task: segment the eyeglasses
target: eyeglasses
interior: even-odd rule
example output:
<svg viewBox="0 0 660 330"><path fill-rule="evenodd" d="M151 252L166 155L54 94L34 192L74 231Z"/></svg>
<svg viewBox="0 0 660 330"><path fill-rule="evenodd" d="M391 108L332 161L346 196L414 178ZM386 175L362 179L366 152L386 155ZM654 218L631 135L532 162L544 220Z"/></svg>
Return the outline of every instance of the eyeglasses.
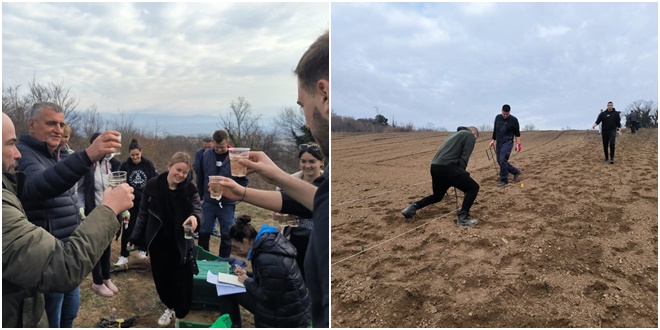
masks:
<svg viewBox="0 0 660 330"><path fill-rule="evenodd" d="M305 151L318 152L320 151L320 149L318 145L314 145L303 144L299 145L299 150L305 152Z"/></svg>

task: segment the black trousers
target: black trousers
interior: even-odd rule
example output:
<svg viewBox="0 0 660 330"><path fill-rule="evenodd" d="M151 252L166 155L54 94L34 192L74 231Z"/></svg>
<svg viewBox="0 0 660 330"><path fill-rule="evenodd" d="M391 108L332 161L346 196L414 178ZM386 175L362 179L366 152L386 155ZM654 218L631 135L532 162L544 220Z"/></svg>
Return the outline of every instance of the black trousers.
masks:
<svg viewBox="0 0 660 330"><path fill-rule="evenodd" d="M604 130L602 133L602 139L604 151L605 158L606 160L610 159L614 159L615 153L615 143L617 132L616 128L612 130ZM609 158L608 155L608 145L610 150L609 154Z"/></svg>
<svg viewBox="0 0 660 330"><path fill-rule="evenodd" d="M433 194L423 198L415 203L419 209L441 201L450 187L455 187L465 193L465 197L462 204L461 211L469 212L470 209L475 200L480 188L476 181L471 178L468 172L457 166L451 166L431 165L431 171Z"/></svg>
<svg viewBox="0 0 660 330"><path fill-rule="evenodd" d="M93 283L98 285L103 284L103 280L107 280L111 278L110 273L111 244L104 252L99 260L94 267L92 272L93 278Z"/></svg>
<svg viewBox="0 0 660 330"><path fill-rule="evenodd" d="M120 255L124 257L129 257L129 252L126 247L129 239L132 233L136 223L139 210L139 202L134 203L134 207L129 210L130 214L128 229L123 227L123 218L121 223L122 227L121 244L121 250Z"/></svg>
<svg viewBox="0 0 660 330"><path fill-rule="evenodd" d="M152 273L157 292L161 301L169 308L175 310L176 318L183 318L189 313L192 302L192 296L193 276L190 264L177 265L178 255L179 254L176 250L176 243L172 242L172 246L151 246L149 251L152 269Z"/></svg>

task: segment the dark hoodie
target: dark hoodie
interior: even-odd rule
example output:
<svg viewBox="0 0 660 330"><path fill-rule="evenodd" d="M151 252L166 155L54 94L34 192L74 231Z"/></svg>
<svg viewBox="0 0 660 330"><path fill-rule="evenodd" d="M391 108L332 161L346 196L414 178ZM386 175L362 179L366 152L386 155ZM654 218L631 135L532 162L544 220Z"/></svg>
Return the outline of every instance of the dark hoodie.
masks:
<svg viewBox="0 0 660 330"><path fill-rule="evenodd" d="M311 320L311 299L296 261L296 248L273 227L263 224L249 256L252 262L254 278L248 278L244 283L247 291L255 300L255 307L254 318L256 327L307 327Z"/></svg>

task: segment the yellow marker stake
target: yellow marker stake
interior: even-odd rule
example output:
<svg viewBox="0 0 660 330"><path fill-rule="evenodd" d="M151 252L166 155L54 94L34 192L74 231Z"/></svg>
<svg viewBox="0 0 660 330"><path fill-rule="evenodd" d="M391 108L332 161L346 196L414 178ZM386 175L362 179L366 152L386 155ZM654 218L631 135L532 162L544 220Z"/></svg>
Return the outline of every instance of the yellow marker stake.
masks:
<svg viewBox="0 0 660 330"><path fill-rule="evenodd" d="M522 182L520 186L522 188L524 188L524 184Z"/></svg>

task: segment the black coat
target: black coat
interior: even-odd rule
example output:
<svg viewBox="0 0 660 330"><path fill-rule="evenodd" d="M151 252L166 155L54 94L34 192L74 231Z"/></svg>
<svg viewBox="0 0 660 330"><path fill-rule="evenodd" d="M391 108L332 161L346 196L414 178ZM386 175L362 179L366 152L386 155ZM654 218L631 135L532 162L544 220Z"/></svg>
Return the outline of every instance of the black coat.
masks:
<svg viewBox="0 0 660 330"><path fill-rule="evenodd" d="M252 263L254 278L249 278L244 282L246 290L256 299L254 317L256 327L307 327L311 319L311 298L305 284L301 273L296 262L296 249L285 237L278 233L265 233L255 242L252 252Z"/></svg>
<svg viewBox="0 0 660 330"><path fill-rule="evenodd" d="M134 189L135 202L138 207L141 200L142 194L147 182L152 178L157 176L158 174L152 161L143 156L142 157L140 163L136 164L133 163L130 157L120 165L120 171L127 171L127 181Z"/></svg>
<svg viewBox="0 0 660 330"><path fill-rule="evenodd" d="M163 213L164 207L163 203L168 201L167 193L167 178L168 172L164 172L156 177L149 180L143 192L137 221L130 238L129 242L148 249L157 234L165 222L174 225L179 235L175 235L177 248L181 257L177 264L182 265L191 260L185 260L191 249L194 251L194 240L190 239L186 240L183 235L183 230L182 226L187 217L177 217L163 221L164 217L172 217L173 214ZM196 216L198 225L201 224L203 218L200 199L195 186L188 180L183 181L176 189L183 189L183 197L178 204L174 206L178 213Z"/></svg>

